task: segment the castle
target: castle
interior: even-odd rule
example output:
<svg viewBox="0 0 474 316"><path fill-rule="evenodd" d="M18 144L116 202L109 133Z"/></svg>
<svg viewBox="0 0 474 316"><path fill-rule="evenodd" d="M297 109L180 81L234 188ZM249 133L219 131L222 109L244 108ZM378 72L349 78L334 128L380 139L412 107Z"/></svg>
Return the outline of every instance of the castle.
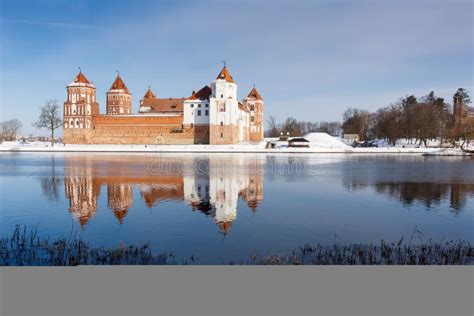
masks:
<svg viewBox="0 0 474 316"><path fill-rule="evenodd" d="M140 102L138 113L132 113L132 95L119 74L106 94L106 114L100 114L99 105L96 99L96 89L93 83L80 71L74 80L67 87L67 99L64 104L63 144L232 144L240 142L257 142L263 140L264 127L263 122L263 99L255 86L241 103L237 98L237 85L225 65L211 84L205 86L187 98L158 98L149 88Z"/></svg>

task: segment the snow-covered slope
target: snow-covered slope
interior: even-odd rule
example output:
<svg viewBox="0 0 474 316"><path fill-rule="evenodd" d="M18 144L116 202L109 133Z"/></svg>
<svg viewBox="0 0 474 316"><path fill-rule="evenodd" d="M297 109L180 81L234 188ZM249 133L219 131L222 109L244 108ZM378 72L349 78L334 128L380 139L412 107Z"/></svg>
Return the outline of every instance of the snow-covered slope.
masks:
<svg viewBox="0 0 474 316"><path fill-rule="evenodd" d="M341 140L326 133L316 132L312 133L309 133L304 136L304 138L310 141L310 147L315 148L313 147L320 148L336 148L347 149L351 148L351 147L343 143Z"/></svg>

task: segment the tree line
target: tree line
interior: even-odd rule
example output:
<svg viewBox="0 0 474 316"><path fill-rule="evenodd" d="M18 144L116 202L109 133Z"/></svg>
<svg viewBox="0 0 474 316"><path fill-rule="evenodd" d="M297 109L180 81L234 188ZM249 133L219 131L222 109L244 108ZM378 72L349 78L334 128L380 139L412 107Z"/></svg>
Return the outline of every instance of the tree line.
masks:
<svg viewBox="0 0 474 316"><path fill-rule="evenodd" d="M44 104L40 109L40 114L38 120L32 124L35 128L41 129L43 128L48 130L51 134L51 145L54 146L54 134L55 130L63 126L63 122L61 117L60 108L56 100L47 100ZM20 120L16 119L0 122L0 141L12 141L16 140L22 128L22 124Z"/></svg>
<svg viewBox="0 0 474 316"><path fill-rule="evenodd" d="M472 121L462 120L456 125L451 105L446 102L443 98L437 97L432 90L430 93L419 98L413 95L400 98L397 102L373 112L355 108L349 108L344 112L342 128L345 134L357 134L360 140L383 139L387 140L390 144L395 145L396 141L400 139L407 139L409 142L414 141L417 143L426 145L429 139L440 139L441 143L446 142L455 142L461 139L465 142L472 140L474 136L474 127ZM454 94L453 99L459 98L462 102L463 106L467 106L471 104L471 100L468 93L465 89L461 88Z"/></svg>
<svg viewBox="0 0 474 316"><path fill-rule="evenodd" d="M270 116L267 122L268 127L265 133L265 137L277 137L281 135L281 134L293 136L302 136L308 133L315 132L323 132L327 133L331 135L338 135L341 127L341 123L333 121L333 122L324 121L316 122L299 121L291 117L287 118L284 122L278 124L276 117Z"/></svg>

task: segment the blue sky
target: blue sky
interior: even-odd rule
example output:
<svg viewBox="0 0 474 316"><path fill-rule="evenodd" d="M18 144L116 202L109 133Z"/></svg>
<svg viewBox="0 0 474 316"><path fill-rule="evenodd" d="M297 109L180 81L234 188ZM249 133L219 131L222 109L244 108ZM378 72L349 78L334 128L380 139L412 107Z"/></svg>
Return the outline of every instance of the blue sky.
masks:
<svg viewBox="0 0 474 316"><path fill-rule="evenodd" d="M41 133L30 126L38 115L39 108L46 99L57 99L61 105L66 95L65 86L73 80L80 66L89 79L96 84L101 113L105 112L105 93L112 83L118 70L132 93L134 111L138 110L138 103L149 85L159 97L184 97L215 79L224 59L238 86L239 98L245 97L254 82L265 100L265 117L272 115L282 120L289 116L308 121L341 120L343 111L350 106L374 110L390 103L407 94L425 95L432 90L449 101L457 88L464 87L473 92L473 6L471 1L301 1L204 1L107 1L54 0L44 1L2 0L0 14L0 120L18 118L24 122L23 133Z"/></svg>

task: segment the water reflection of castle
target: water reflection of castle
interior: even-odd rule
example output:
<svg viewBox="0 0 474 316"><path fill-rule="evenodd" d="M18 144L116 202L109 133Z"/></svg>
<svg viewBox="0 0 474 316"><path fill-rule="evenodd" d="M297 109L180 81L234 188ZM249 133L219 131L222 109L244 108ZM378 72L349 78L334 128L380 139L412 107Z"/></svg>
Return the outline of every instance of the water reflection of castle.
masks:
<svg viewBox="0 0 474 316"><path fill-rule="evenodd" d="M183 201L191 206L193 210L198 210L212 218L222 232L226 233L237 216L237 208L238 200L242 199L254 213L263 199L263 162L256 158L251 158L237 155L233 157L205 156L197 158L185 158L181 159L145 156L128 159L118 156L79 156L65 157L65 193L69 201L69 212L76 218L83 227L95 214L98 207L98 199L103 185L107 187L108 208L112 210L118 221L122 223L133 202L133 196L134 188L138 189L146 206L152 208L161 201Z"/></svg>

